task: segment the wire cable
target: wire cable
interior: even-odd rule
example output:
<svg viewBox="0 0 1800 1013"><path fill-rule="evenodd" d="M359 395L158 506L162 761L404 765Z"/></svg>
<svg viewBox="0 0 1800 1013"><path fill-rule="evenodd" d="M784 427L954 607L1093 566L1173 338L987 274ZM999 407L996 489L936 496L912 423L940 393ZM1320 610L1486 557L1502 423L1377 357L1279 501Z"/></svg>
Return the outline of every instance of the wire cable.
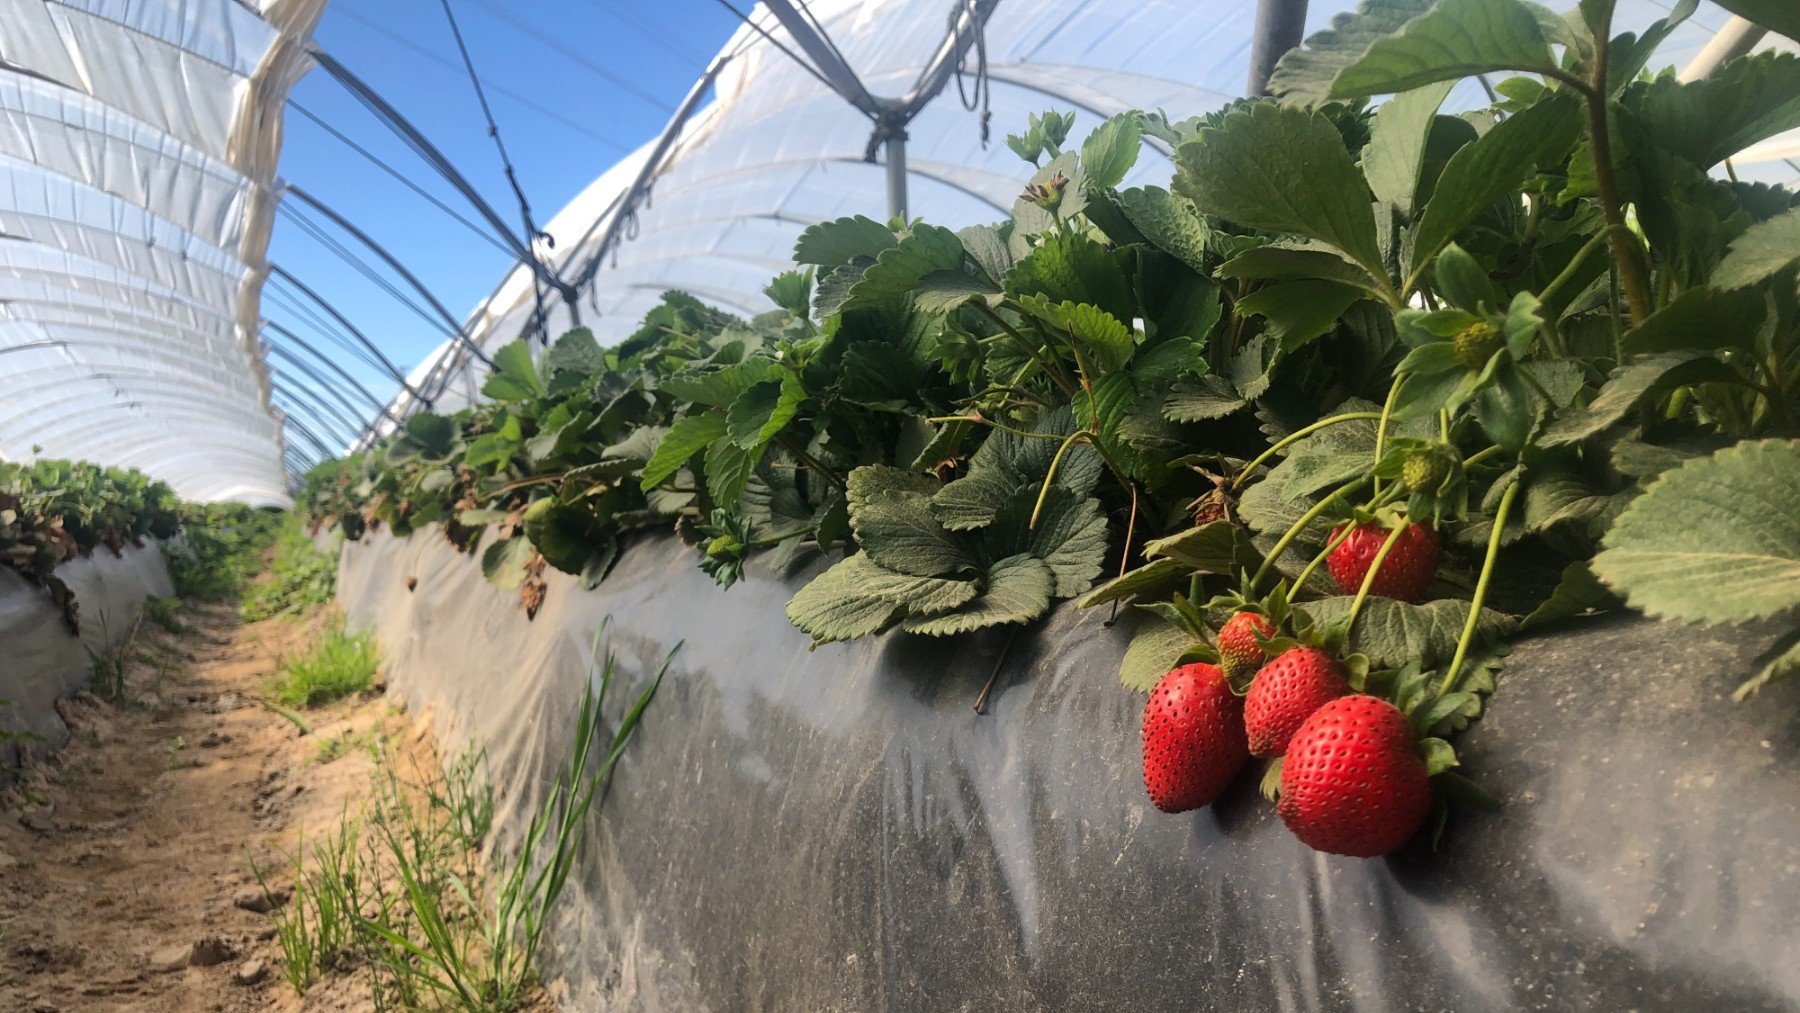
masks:
<svg viewBox="0 0 1800 1013"><path fill-rule="evenodd" d="M555 37L547 34L505 8L488 0L470 0L475 4L529 37L543 44L599 77L665 113L673 112L673 106L656 95L639 87L628 79L616 74ZM453 32L456 27L452 18Z"/></svg>
<svg viewBox="0 0 1800 1013"><path fill-rule="evenodd" d="M667 52L697 67L704 67L706 60L705 55L679 49L675 44L675 37L665 28L653 22L646 22L628 8L622 8L608 0L586 0L589 5L606 12L615 19L634 29Z"/></svg>
<svg viewBox="0 0 1800 1013"><path fill-rule="evenodd" d="M728 0L715 0L723 7L734 15L771 45L784 54L797 65L829 90L835 92L833 85L819 70L777 39L767 30L734 5Z"/></svg>
<svg viewBox="0 0 1800 1013"><path fill-rule="evenodd" d="M515 253L512 249L498 240L490 233L423 188L392 166L295 100L290 98L287 105L291 108L363 157L390 176L461 224L486 242L510 256Z"/></svg>

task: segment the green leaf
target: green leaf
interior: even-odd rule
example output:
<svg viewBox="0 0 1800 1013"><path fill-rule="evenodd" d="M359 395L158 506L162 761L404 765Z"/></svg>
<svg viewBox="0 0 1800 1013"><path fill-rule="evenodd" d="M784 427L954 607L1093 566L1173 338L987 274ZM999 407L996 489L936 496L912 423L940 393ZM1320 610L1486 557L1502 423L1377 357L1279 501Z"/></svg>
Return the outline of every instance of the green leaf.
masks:
<svg viewBox="0 0 1800 1013"><path fill-rule="evenodd" d="M1684 82L1669 74L1636 86L1627 98L1640 122L1644 135L1702 169L1709 169L1743 149L1800 125L1800 55L1767 50L1729 61L1698 80Z"/></svg>
<svg viewBox="0 0 1800 1013"><path fill-rule="evenodd" d="M1218 274L1224 278L1248 278L1278 280L1319 279L1361 288L1378 296L1383 293L1382 286L1364 269L1346 260L1339 254L1322 249L1306 249L1275 245L1251 248L1235 256L1220 266Z"/></svg>
<svg viewBox="0 0 1800 1013"><path fill-rule="evenodd" d="M897 572L919 577L947 577L974 566L961 543L940 523L932 511L928 489L936 487L935 479L881 466L868 466L854 470L849 481L850 518L857 540L871 560Z"/></svg>
<svg viewBox="0 0 1800 1013"><path fill-rule="evenodd" d="M566 332L553 343L545 356L544 364L548 372L571 372L588 376L600 375L606 368L606 358L589 328L579 327Z"/></svg>
<svg viewBox="0 0 1800 1013"><path fill-rule="evenodd" d="M1073 597L1087 590L1102 571L1107 549L1107 520L1098 500L1054 485L1044 492L1043 505L1035 526L1029 525L1039 492L1029 486L1018 489L985 532L990 553L997 557L1025 552L1047 563L1056 577L1055 596L1061 598Z"/></svg>
<svg viewBox="0 0 1800 1013"><path fill-rule="evenodd" d="M979 266L989 280L999 282L1013 266L1014 260L1006 236L1001 228L987 225L976 225L959 230L957 234L969 259ZM1003 229L1011 230L1008 222Z"/></svg>
<svg viewBox="0 0 1800 1013"><path fill-rule="evenodd" d="M1329 96L1340 99L1401 92L1442 81L1456 80L1478 74L1506 70L1546 74L1561 72L1534 12L1519 0L1443 0L1392 35L1375 41L1361 57L1338 73L1332 84Z"/></svg>
<svg viewBox="0 0 1800 1013"><path fill-rule="evenodd" d="M858 257L875 257L897 244L897 239L886 225L859 215L821 223L810 227L802 233L796 243L793 258L796 263L833 267L849 265Z"/></svg>
<svg viewBox="0 0 1800 1013"><path fill-rule="evenodd" d="M1256 568L1263 559L1251 544L1244 529L1233 521L1219 520L1145 543L1142 551L1146 559L1172 559L1193 570L1235 576L1242 570Z"/></svg>
<svg viewBox="0 0 1800 1013"><path fill-rule="evenodd" d="M976 299L981 299L991 306L1000 304L1003 294L997 288L963 270L941 270L925 275L914 290L914 305L927 312L947 313Z"/></svg>
<svg viewBox="0 0 1800 1013"><path fill-rule="evenodd" d="M606 543L606 532L591 508L584 504L559 505L553 498L535 500L524 513L522 527L525 535L550 566L567 573L581 574L595 548Z"/></svg>
<svg viewBox="0 0 1800 1013"><path fill-rule="evenodd" d="M515 536L491 543L484 552L481 561L482 572L488 582L503 590L517 589L527 576L525 568L534 550L530 542L522 536Z"/></svg>
<svg viewBox="0 0 1800 1013"><path fill-rule="evenodd" d="M1149 241L1203 275L1208 272L1207 243L1207 230L1190 201L1157 187L1150 187L1126 189L1117 195L1117 204L1131 224Z"/></svg>
<svg viewBox="0 0 1800 1013"><path fill-rule="evenodd" d="M1599 579L1592 570L1591 561L1583 560L1569 564L1563 571L1561 577L1551 596L1538 605L1521 623L1521 629L1529 630L1577 616L1589 611L1608 608L1616 604L1619 600Z"/></svg>
<svg viewBox="0 0 1800 1013"><path fill-rule="evenodd" d="M1581 105L1572 95L1554 94L1496 125L1483 136L1455 151L1439 176L1416 229L1411 264L1416 275L1457 232L1496 201L1512 193L1542 165L1558 164L1573 146L1581 130Z"/></svg>
<svg viewBox="0 0 1800 1013"><path fill-rule="evenodd" d="M1800 674L1800 629L1791 631L1778 641L1775 648L1764 656L1770 658L1752 678L1740 685L1734 693L1734 699L1741 701L1755 694L1772 682Z"/></svg>
<svg viewBox="0 0 1800 1013"><path fill-rule="evenodd" d="M1172 386L1162 405L1164 417L1173 422L1189 423L1224 417L1244 408L1250 403L1225 378L1212 374L1206 374L1199 377L1180 381Z"/></svg>
<svg viewBox="0 0 1800 1013"><path fill-rule="evenodd" d="M1119 256L1085 235L1074 233L1053 233L1008 272L1005 281L1006 291L1017 296L1041 295L1052 302L1084 303L1095 306L1123 320L1134 316L1132 291Z"/></svg>
<svg viewBox="0 0 1800 1013"><path fill-rule="evenodd" d="M472 469L484 468L495 465L505 465L520 448L519 441L511 439L500 433L487 433L471 441L463 457L463 464Z"/></svg>
<svg viewBox="0 0 1800 1013"><path fill-rule="evenodd" d="M979 597L954 610L931 616L912 616L902 623L907 632L936 636L948 636L997 625L1023 623L1038 618L1048 610L1056 577L1047 563L1032 556L1020 554L1000 560L987 569L986 589Z"/></svg>
<svg viewBox="0 0 1800 1013"><path fill-rule="evenodd" d="M766 445L795 415L805 395L797 375L787 371L779 382L765 381L746 389L733 403L727 415L726 435L731 442L744 449L749 450Z"/></svg>
<svg viewBox="0 0 1800 1013"><path fill-rule="evenodd" d="M755 384L779 378L783 371L779 364L767 358L754 358L715 369L673 374L657 381L661 389L676 397L712 407L729 408L743 392Z"/></svg>
<svg viewBox="0 0 1800 1013"><path fill-rule="evenodd" d="M1800 40L1800 9L1788 0L1716 0L1720 7L1736 15L1795 40Z"/></svg>
<svg viewBox="0 0 1800 1013"><path fill-rule="evenodd" d="M812 267L786 271L776 276L762 291L777 306L788 311L794 318L805 319L808 315L813 288L814 272Z"/></svg>
<svg viewBox="0 0 1800 1013"><path fill-rule="evenodd" d="M1090 356L1091 364L1102 371L1109 372L1122 368L1131 359L1136 347L1133 333L1127 326L1109 313L1095 306L1067 301L1053 303L1044 297L1027 295L1019 298L1020 305L1032 315L1071 335Z"/></svg>
<svg viewBox="0 0 1800 1013"><path fill-rule="evenodd" d="M486 378L482 388L483 394L498 401L515 402L542 396L545 390L526 341L521 339L507 344L494 353L495 371Z"/></svg>
<svg viewBox="0 0 1800 1013"><path fill-rule="evenodd" d="M1334 246L1376 276L1384 275L1367 185L1345 146L1342 136L1327 116L1288 106L1260 103L1226 115L1217 127L1205 129L1178 149L1174 191L1192 200L1201 213L1216 215L1247 226L1307 236Z"/></svg>
<svg viewBox="0 0 1800 1013"><path fill-rule="evenodd" d="M1081 164L1087 175L1090 185L1100 188L1117 187L1137 160L1141 138L1141 130L1138 113L1126 112L1111 117L1094 130L1084 141L1081 152Z"/></svg>
<svg viewBox="0 0 1800 1013"><path fill-rule="evenodd" d="M1732 243L1729 251L1712 276L1712 283L1720 288L1731 289L1753 285L1775 274L1800 259L1800 207L1793 207L1781 214L1750 227Z"/></svg>
<svg viewBox="0 0 1800 1013"><path fill-rule="evenodd" d="M1366 655L1372 668L1399 668L1413 661L1427 669L1449 663L1469 613L1469 602L1447 598L1419 605L1378 597L1367 598L1349 639L1350 649ZM1324 628L1348 616L1354 596L1344 595L1294 605L1294 611L1305 615L1315 627ZM1501 638L1511 633L1516 624L1509 616L1485 608L1476 629L1480 638Z"/></svg>
<svg viewBox="0 0 1800 1013"><path fill-rule="evenodd" d="M1185 580L1190 571L1188 567L1173 558L1159 558L1130 571L1101 585L1080 598L1077 607L1086 608L1134 597L1150 595L1175 586L1177 582Z"/></svg>
<svg viewBox="0 0 1800 1013"><path fill-rule="evenodd" d="M763 454L763 447L749 450L739 447L725 439L716 439L708 446L704 460L708 492L717 506L729 509L737 503L750 476Z"/></svg>
<svg viewBox="0 0 1800 1013"><path fill-rule="evenodd" d="M1760 293L1699 287L1684 291L1624 334L1621 339L1621 350L1628 356L1691 350L1710 351L1727 348L1751 349L1764 319L1765 303Z"/></svg>
<svg viewBox="0 0 1800 1013"><path fill-rule="evenodd" d="M672 475L690 460L693 455L726 434L727 418L717 411L682 417L670 428L657 445L655 451L643 469L640 485L646 492Z"/></svg>
<svg viewBox="0 0 1800 1013"><path fill-rule="evenodd" d="M1432 123L1453 82L1445 81L1402 92L1388 100L1377 110L1369 141L1360 154L1361 167L1377 200L1392 206L1405 216L1411 217Z"/></svg>
<svg viewBox="0 0 1800 1013"><path fill-rule="evenodd" d="M1736 374L1717 358L1686 352L1658 356L1631 364L1616 372L1585 410L1571 410L1555 420L1545 431L1540 441L1541 445L1551 447L1576 443L1601 432L1624 418L1641 403L1653 397L1682 386L1731 378Z"/></svg>
<svg viewBox="0 0 1800 1013"><path fill-rule="evenodd" d="M791 623L811 637L814 645L849 640L883 631L897 622L904 613L903 607L865 592L864 587L870 565L864 556L859 554L837 563L799 590L786 606L786 613Z"/></svg>
<svg viewBox="0 0 1800 1013"><path fill-rule="evenodd" d="M1332 330L1350 306L1367 295L1363 290L1324 280L1300 280L1273 284L1237 301L1237 312L1242 316L1261 316L1267 319L1266 333L1285 352L1290 352Z"/></svg>
<svg viewBox="0 0 1800 1013"><path fill-rule="evenodd" d="M968 580L913 576L897 573L868 560L865 552L850 559L867 561L859 572L856 585L862 593L902 606L913 616L933 615L961 607L975 598L981 591L976 581Z"/></svg>
<svg viewBox="0 0 1800 1013"><path fill-rule="evenodd" d="M1316 104L1327 100L1332 82L1343 68L1358 60L1372 44L1393 34L1409 21L1430 8L1434 0L1364 0L1354 12L1339 13L1333 17L1329 27L1307 38L1303 46L1292 49L1282 56L1268 84L1271 92L1289 102Z"/></svg>
<svg viewBox="0 0 1800 1013"><path fill-rule="evenodd" d="M1475 398L1475 415L1490 439L1508 453L1517 453L1528 440L1536 419L1534 395L1517 366L1510 363L1495 370L1492 382L1481 388Z"/></svg>
<svg viewBox="0 0 1800 1013"><path fill-rule="evenodd" d="M1137 629L1124 654L1119 671L1120 682L1126 689L1147 694L1166 675L1180 663L1181 656L1196 645L1195 638L1184 629L1159 619L1146 618Z"/></svg>
<svg viewBox="0 0 1800 1013"><path fill-rule="evenodd" d="M849 299L843 304L840 311L878 305L887 300L908 295L918 288L924 278L937 272L960 271L965 256L962 246L955 232L945 228L922 223L914 226L895 247L883 251L865 271L861 280L851 287Z"/></svg>
<svg viewBox="0 0 1800 1013"><path fill-rule="evenodd" d="M1653 616L1709 623L1735 623L1766 617L1800 606L1800 477L1800 440L1748 441L1667 471L1624 511L1606 535L1593 567L1605 582L1624 595L1629 604Z"/></svg>

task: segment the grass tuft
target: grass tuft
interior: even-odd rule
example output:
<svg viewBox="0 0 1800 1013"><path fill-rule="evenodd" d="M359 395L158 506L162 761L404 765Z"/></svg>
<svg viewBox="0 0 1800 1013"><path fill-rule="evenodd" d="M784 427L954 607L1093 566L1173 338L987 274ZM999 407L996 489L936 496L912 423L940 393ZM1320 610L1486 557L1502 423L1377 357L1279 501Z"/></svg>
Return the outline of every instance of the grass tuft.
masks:
<svg viewBox="0 0 1800 1013"><path fill-rule="evenodd" d="M297 520L288 514L279 527L268 579L252 584L247 588L240 611L241 618L248 623L280 616L302 615L333 599L336 587L337 559L320 551L301 529Z"/></svg>
<svg viewBox="0 0 1800 1013"><path fill-rule="evenodd" d="M268 689L274 703L291 708L319 706L370 689L380 663L380 652L372 636L366 633L353 635L338 627L325 633L305 653L287 661Z"/></svg>

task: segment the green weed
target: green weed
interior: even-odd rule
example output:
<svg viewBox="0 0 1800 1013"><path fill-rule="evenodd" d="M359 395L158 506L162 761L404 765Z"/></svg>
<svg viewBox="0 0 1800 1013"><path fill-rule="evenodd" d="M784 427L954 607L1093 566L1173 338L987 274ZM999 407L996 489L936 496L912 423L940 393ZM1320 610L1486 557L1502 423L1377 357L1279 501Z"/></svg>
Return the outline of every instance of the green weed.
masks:
<svg viewBox="0 0 1800 1013"><path fill-rule="evenodd" d="M380 663L379 649L372 636L366 633L352 634L338 628L325 633L303 654L287 661L269 688L270 695L276 703L290 708L318 706L366 690L371 686Z"/></svg>
<svg viewBox="0 0 1800 1013"><path fill-rule="evenodd" d="M306 536L291 514L283 519L277 538L268 580L249 586L240 610L241 617L246 621L257 621L278 616L303 614L332 600L336 592L337 559L319 551L311 539Z"/></svg>
<svg viewBox="0 0 1800 1013"><path fill-rule="evenodd" d="M229 505L215 505L208 508L209 516L196 519L185 526L183 540L164 543L163 549L170 576L178 595L208 601L225 601L237 599L262 566L262 556L285 516L258 510L229 509Z"/></svg>
<svg viewBox="0 0 1800 1013"><path fill-rule="evenodd" d="M184 608L179 598L164 598L150 595L143 601L143 617L171 634L182 635L191 632L193 627L181 618Z"/></svg>

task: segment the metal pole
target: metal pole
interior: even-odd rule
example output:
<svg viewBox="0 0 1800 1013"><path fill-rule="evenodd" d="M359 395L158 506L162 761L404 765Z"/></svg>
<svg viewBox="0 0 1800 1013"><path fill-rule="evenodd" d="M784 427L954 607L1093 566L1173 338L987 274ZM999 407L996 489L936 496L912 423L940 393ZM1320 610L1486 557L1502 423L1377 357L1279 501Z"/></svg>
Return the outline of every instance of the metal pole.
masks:
<svg viewBox="0 0 1800 1013"><path fill-rule="evenodd" d="M1280 58L1301 43L1304 32L1308 4L1307 0L1259 0L1251 57L1247 94L1253 96L1268 94L1268 82Z"/></svg>
<svg viewBox="0 0 1800 1013"><path fill-rule="evenodd" d="M891 128L885 143L887 204L889 217L905 223L908 219L906 152L907 133L897 124Z"/></svg>
<svg viewBox="0 0 1800 1013"><path fill-rule="evenodd" d="M1678 79L1685 83L1699 80L1709 75L1720 66L1729 61L1746 55L1759 43L1766 33L1766 29L1740 16L1734 16L1707 44L1695 58L1679 72Z"/></svg>

